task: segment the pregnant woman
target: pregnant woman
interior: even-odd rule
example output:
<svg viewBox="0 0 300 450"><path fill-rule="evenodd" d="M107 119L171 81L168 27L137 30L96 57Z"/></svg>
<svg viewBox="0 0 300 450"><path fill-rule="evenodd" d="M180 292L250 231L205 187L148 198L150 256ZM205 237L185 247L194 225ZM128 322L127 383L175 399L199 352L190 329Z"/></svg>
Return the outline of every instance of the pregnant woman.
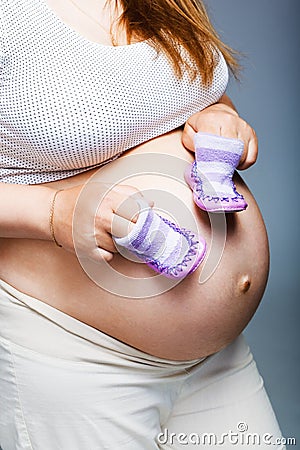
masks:
<svg viewBox="0 0 300 450"><path fill-rule="evenodd" d="M280 430L251 353L241 333L253 315L263 295L268 273L268 242L262 217L251 193L236 174L234 182L249 205L246 211L228 215L225 248L220 245L221 259L205 282L198 283L203 265L176 285L165 288L164 281L146 265L127 259L116 251L112 238L112 227L121 230L138 210L138 197L159 209L161 192L179 200L175 219L185 226L185 210L190 212L200 233L212 248L212 232L208 215L194 204L192 192L184 182L183 171L176 170L177 181L166 173L162 161L182 167L193 161L193 135L199 131L244 140L245 150L239 168L248 168L256 159L255 135L251 127L239 118L225 92L228 78L227 65L234 71L236 64L232 52L216 36L200 1L186 0L134 1L128 2L33 0L1 0L0 68L0 255L0 447L4 450L76 450L117 449L136 450L194 448L197 444L205 448L243 448L285 448L280 443ZM157 159L156 173L147 173L145 163ZM217 242L223 231L216 229ZM138 289L144 283L144 296Z"/></svg>

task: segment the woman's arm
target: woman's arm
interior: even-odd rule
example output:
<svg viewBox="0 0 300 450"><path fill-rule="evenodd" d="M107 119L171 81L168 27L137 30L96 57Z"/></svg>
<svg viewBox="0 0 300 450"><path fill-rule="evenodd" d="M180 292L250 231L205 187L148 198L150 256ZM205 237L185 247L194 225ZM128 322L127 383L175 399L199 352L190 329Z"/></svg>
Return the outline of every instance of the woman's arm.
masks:
<svg viewBox="0 0 300 450"><path fill-rule="evenodd" d="M223 94L223 95L216 104L222 104L228 106L231 110L235 111L237 116L238 116L238 114L237 110L235 106L227 94Z"/></svg>
<svg viewBox="0 0 300 450"><path fill-rule="evenodd" d="M21 185L0 183L0 237L52 240L49 224L49 215L52 199L55 192L53 189L43 186Z"/></svg>
<svg viewBox="0 0 300 450"><path fill-rule="evenodd" d="M0 237L7 238L19 238L48 240L57 243L66 250L75 252L73 238L73 217L77 202L81 192L85 185L80 184L73 187L58 191L47 186L35 185L21 185L0 183ZM130 186L120 185L112 187L104 183L89 183L90 201L85 205L85 209L80 216L81 242L76 242L76 248L81 250L83 254L97 261L101 259L111 260L116 249L112 237L112 230L117 237L127 230L129 223L134 221L140 207L134 197L142 195L138 190ZM98 209L94 212L94 206L99 204ZM143 199L151 206L153 202Z"/></svg>

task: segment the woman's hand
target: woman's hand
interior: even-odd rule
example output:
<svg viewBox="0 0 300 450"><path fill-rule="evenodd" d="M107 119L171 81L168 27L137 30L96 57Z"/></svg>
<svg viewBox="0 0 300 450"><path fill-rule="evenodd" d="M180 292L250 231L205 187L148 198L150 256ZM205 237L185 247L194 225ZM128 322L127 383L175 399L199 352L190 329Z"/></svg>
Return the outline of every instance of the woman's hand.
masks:
<svg viewBox="0 0 300 450"><path fill-rule="evenodd" d="M112 187L104 183L92 182L85 185L80 185L57 192L56 197L53 222L55 237L58 243L66 250L76 253L97 261L103 260L110 261L117 250L112 239L112 234L116 236L122 236L127 234L136 220L140 207L137 201L139 196L151 206L153 205L151 202L147 201L139 191L131 186L119 185Z"/></svg>
<svg viewBox="0 0 300 450"><path fill-rule="evenodd" d="M256 134L252 127L244 120L239 116L228 96L224 95L218 103L214 104L195 114L189 118L185 125L182 136L182 141L185 147L194 152L194 134L200 131L230 138L236 138L244 141L244 151L239 164L238 169L243 170L248 168L256 162L258 151L258 146Z"/></svg>

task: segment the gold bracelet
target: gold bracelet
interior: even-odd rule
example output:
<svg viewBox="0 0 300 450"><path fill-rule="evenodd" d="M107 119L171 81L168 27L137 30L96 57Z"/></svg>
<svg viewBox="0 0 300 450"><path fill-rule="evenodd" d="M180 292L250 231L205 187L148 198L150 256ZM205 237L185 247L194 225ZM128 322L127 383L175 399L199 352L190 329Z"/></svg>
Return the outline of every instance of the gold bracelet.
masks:
<svg viewBox="0 0 300 450"><path fill-rule="evenodd" d="M60 245L56 239L54 229L54 212L56 197L58 193L62 191L62 190L63 189L55 191L55 192L53 196L50 208L49 224L50 228L50 232L52 239L56 245L57 246L61 248L63 246L61 245Z"/></svg>

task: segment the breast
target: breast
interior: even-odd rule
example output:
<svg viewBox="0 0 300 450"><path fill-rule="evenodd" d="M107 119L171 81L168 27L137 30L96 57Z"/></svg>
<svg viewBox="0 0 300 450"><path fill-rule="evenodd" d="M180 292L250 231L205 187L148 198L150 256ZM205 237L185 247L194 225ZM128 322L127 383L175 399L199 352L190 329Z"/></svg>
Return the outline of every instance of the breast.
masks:
<svg viewBox="0 0 300 450"><path fill-rule="evenodd" d="M120 47L109 47L95 44L81 38L76 34L68 32L52 18L47 21L30 19L41 13L24 1L25 10L23 15L13 10L7 13L8 31L4 64L1 71L0 112L1 150L1 166L5 171L12 167L21 174L31 174L30 183L48 181L70 176L106 161L139 144L176 128L184 123L190 115L218 100L225 90L228 79L228 72L224 59L220 57L213 84L205 88L198 77L192 84L186 74L180 81L176 78L170 65L163 54L157 55L155 50L146 42Z"/></svg>

